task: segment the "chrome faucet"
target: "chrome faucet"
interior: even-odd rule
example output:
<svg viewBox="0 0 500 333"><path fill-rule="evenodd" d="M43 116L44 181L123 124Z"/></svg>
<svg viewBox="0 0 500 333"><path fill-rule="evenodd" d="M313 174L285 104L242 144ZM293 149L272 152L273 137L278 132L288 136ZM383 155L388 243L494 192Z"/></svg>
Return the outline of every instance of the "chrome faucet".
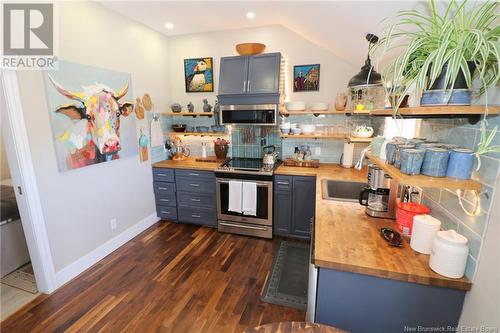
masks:
<svg viewBox="0 0 500 333"><path fill-rule="evenodd" d="M355 169L360 170L361 170L363 166L363 162L365 158L366 153L369 151L370 147L367 147L362 150L360 158L356 163L355 165Z"/></svg>

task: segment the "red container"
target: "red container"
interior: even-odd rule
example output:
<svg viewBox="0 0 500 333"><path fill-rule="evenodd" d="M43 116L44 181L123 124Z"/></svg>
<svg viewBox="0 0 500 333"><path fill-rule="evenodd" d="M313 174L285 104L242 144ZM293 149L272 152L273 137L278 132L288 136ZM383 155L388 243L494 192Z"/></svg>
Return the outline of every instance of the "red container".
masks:
<svg viewBox="0 0 500 333"><path fill-rule="evenodd" d="M422 204L416 203L401 202L397 204L396 219L396 227L400 233L406 236L411 236L412 232L413 220L414 216L417 215L427 214L431 211L428 207Z"/></svg>

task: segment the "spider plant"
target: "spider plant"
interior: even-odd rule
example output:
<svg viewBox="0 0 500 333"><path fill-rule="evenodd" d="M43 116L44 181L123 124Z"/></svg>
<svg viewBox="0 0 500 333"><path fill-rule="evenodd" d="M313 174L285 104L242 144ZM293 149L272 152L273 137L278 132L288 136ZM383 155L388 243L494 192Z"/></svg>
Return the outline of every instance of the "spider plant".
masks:
<svg viewBox="0 0 500 333"><path fill-rule="evenodd" d="M463 75L467 88L475 91L478 97L483 94L490 88L500 84L500 30L498 9L499 1L475 2L470 4L466 1L451 0L441 12L436 6L440 3L432 0L428 3L428 13L422 13L416 10L401 11L396 17L399 21L389 27L386 34L379 42L377 48L383 47L382 58L389 50L400 50L399 54L383 71L383 79L392 86L402 86L406 87L399 100L393 108L394 116L398 115L398 108L403 98L412 88L419 92L431 89L436 81L444 75L443 89L448 89L450 95L454 88L459 75ZM478 156L487 152L500 151L500 147L492 147L488 148L493 139L486 136L486 119L481 124L481 141L476 152ZM486 104L485 111L485 117L488 109ZM496 131L492 131L492 136L496 135Z"/></svg>

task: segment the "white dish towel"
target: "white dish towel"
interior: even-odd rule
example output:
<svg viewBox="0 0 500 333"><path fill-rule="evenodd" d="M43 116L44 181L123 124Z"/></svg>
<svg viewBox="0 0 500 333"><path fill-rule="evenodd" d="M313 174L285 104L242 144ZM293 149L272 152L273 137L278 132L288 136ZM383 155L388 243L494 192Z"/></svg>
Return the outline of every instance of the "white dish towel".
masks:
<svg viewBox="0 0 500 333"><path fill-rule="evenodd" d="M236 181L230 180L229 183L229 195L228 210L233 212L242 213L242 181Z"/></svg>
<svg viewBox="0 0 500 333"><path fill-rule="evenodd" d="M151 122L150 132L151 138L151 147L156 147L165 145L164 144L164 140L163 133L159 119L160 118L154 117L152 121Z"/></svg>
<svg viewBox="0 0 500 333"><path fill-rule="evenodd" d="M257 202L257 184L254 182L243 182L242 191L242 214L247 215L256 216Z"/></svg>

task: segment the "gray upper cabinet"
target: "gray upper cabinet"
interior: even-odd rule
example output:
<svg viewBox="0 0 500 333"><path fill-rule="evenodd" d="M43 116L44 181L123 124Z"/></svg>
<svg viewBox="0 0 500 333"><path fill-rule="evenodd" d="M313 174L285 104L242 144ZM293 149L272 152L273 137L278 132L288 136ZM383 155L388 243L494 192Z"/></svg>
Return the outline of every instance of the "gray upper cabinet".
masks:
<svg viewBox="0 0 500 333"><path fill-rule="evenodd" d="M260 55L248 56L241 56L225 57L221 58L219 81L219 95L251 94L274 93L279 93L279 85L281 58L281 53L269 53Z"/></svg>
<svg viewBox="0 0 500 333"><path fill-rule="evenodd" d="M252 93L275 93L279 91L280 66L281 60L281 53L270 53L268 54L257 55L249 57L248 73L247 92Z"/></svg>
<svg viewBox="0 0 500 333"><path fill-rule="evenodd" d="M226 94L242 94L246 92L246 87L248 71L248 65L249 61L247 56L234 56L232 57L225 57L221 58L220 65L219 88L219 94L223 95Z"/></svg>
<svg viewBox="0 0 500 333"><path fill-rule="evenodd" d="M315 214L316 181L316 177L303 177L295 176L293 179L293 212L292 229L293 233L299 236L310 237L310 224Z"/></svg>

